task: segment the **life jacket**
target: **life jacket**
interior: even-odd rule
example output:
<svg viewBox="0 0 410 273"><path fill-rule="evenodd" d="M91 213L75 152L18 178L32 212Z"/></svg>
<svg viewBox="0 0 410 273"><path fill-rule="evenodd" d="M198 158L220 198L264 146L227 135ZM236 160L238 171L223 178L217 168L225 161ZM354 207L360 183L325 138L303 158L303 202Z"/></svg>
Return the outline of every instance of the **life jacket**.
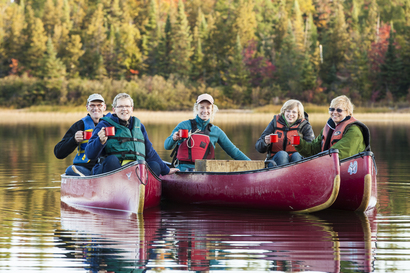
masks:
<svg viewBox="0 0 410 273"><path fill-rule="evenodd" d="M77 153L74 158L73 160L73 164L84 164L89 162L90 160L86 157L85 153L85 149L87 145L89 140L87 139L80 142L77 149ZM94 121L92 119L88 114L86 117L82 118L82 120L84 124L84 131L88 131L93 132L93 131L95 127Z"/></svg>
<svg viewBox="0 0 410 273"><path fill-rule="evenodd" d="M183 141L180 145L177 145L171 154L172 159L172 164L175 168L180 164L194 164L196 159L215 159L214 148L210 140L210 129L212 126L211 122L207 125L204 131L200 131L197 128L197 124L195 119L190 119L191 125L191 132L188 138Z"/></svg>
<svg viewBox="0 0 410 273"><path fill-rule="evenodd" d="M268 158L280 151L286 151L290 155L297 151L294 146L290 144L290 140L292 136L298 136L298 128L303 126L307 123L307 119L302 119L301 122L295 123L290 127L288 127L278 122L281 115L275 115L273 119L273 125L274 129L273 133L278 134L278 142L275 143L271 143L270 147L268 151Z"/></svg>
<svg viewBox="0 0 410 273"><path fill-rule="evenodd" d="M131 130L125 126L119 124L110 118L108 117L104 117L101 119L106 121L115 127L115 136L109 136L106 144L105 149L106 156L115 155L120 161L122 165L131 161L141 160L145 160L145 140L143 134L141 130L141 124L139 119L135 117L132 117L133 121L133 126L132 130Z"/></svg>
<svg viewBox="0 0 410 273"><path fill-rule="evenodd" d="M370 132L367 126L361 122L357 120L352 116L349 118L351 119L345 120L337 125L333 131L329 124L331 118L330 117L324 128L322 134L322 151L328 150L331 147L337 142L338 142L352 125L356 125L361 128L364 140L366 146L365 151L370 151Z"/></svg>

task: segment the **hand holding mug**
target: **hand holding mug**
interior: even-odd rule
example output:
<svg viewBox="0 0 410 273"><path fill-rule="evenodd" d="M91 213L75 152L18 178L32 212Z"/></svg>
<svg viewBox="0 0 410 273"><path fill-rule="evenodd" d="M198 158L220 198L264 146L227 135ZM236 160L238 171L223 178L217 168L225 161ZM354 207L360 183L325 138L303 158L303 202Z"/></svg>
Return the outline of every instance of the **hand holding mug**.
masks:
<svg viewBox="0 0 410 273"><path fill-rule="evenodd" d="M74 136L76 142L79 143L84 140L84 138L83 131L77 131Z"/></svg>

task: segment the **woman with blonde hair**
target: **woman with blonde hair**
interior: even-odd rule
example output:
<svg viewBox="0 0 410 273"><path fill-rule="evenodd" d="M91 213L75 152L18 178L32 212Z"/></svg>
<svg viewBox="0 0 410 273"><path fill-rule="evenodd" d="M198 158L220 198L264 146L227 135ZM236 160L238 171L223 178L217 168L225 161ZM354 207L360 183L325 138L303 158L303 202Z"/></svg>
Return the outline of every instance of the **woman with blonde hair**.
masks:
<svg viewBox="0 0 410 273"><path fill-rule="evenodd" d="M329 149L331 148L339 150L339 159L343 159L354 155L366 150L370 150L370 132L366 125L357 120L353 116L353 105L348 97L344 95L335 98L331 101L329 111L330 117L318 137L311 142L301 141L299 145L295 146L297 151L304 156L310 156Z"/></svg>
<svg viewBox="0 0 410 273"><path fill-rule="evenodd" d="M194 115L194 119L187 120L180 123L176 126L169 137L164 141L164 148L167 150L175 149L170 156L173 157L172 165L183 171L195 169L195 160L200 159L214 159L214 149L217 142L229 156L236 160L250 160L247 156L240 151L229 139L223 131L218 127L209 122L212 122L218 109L212 96L208 94L201 94L197 99L193 109ZM180 129L189 131L189 136L187 137L182 136L180 130Z"/></svg>
<svg viewBox="0 0 410 273"><path fill-rule="evenodd" d="M308 142L314 140L314 133L312 127L308 121L308 115L304 112L304 108L301 102L297 100L287 100L281 108L279 115L275 115L256 143L255 147L258 152L263 153L267 153L267 157L266 159L269 163L268 167L273 167L277 165L282 165L290 162L294 162L302 159L302 156L298 153L293 145L292 145L290 140L292 136L297 136L299 131L303 132L303 138ZM270 136L272 134L278 134L278 142L272 144Z"/></svg>

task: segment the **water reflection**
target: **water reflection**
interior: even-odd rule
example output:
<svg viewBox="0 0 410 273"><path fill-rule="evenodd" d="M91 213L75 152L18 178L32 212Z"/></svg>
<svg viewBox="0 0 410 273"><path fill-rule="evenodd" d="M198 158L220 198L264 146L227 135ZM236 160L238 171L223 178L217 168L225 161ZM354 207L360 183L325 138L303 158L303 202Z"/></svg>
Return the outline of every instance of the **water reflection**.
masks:
<svg viewBox="0 0 410 273"><path fill-rule="evenodd" d="M331 212L309 215L263 213L258 211L216 210L203 208L167 207L147 211L143 216L130 215L125 213L115 213L99 210L76 209L62 204L61 211L61 229L55 232L60 241L59 245L69 251L66 257L78 267L83 264L84 269L93 271L136 272L146 269L158 271L173 270L207 271L212 270L240 271L271 271L368 272L373 271L375 235L374 215L357 214L350 212Z"/></svg>

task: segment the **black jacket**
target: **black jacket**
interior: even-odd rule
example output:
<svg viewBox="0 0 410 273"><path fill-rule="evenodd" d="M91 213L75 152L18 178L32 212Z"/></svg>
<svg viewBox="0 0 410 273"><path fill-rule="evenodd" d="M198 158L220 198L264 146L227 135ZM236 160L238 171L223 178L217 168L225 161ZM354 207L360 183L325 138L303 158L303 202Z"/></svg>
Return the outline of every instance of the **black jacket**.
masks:
<svg viewBox="0 0 410 273"><path fill-rule="evenodd" d="M272 121L271 121L263 132L261 136L257 141L255 145L255 149L259 152L262 153L266 153L269 146L270 145L266 145L265 140L265 136L271 134L275 131L274 125L274 121L272 118ZM308 114L304 113L307 123L306 123L302 126L303 127L298 129L303 135L303 139L309 142L311 142L315 137L314 138L314 133L312 127L308 121ZM287 127L288 127L284 119L281 114L278 120L278 122ZM303 121L300 119L295 122L295 124L299 124Z"/></svg>
<svg viewBox="0 0 410 273"><path fill-rule="evenodd" d="M84 123L81 119L71 126L62 139L54 148L54 153L57 159L63 159L70 155L72 152L76 150L79 144L76 142L75 137L75 133L80 130L84 132ZM88 163L84 164L77 164L83 166L90 170L93 168L97 161L98 160L90 160Z"/></svg>

